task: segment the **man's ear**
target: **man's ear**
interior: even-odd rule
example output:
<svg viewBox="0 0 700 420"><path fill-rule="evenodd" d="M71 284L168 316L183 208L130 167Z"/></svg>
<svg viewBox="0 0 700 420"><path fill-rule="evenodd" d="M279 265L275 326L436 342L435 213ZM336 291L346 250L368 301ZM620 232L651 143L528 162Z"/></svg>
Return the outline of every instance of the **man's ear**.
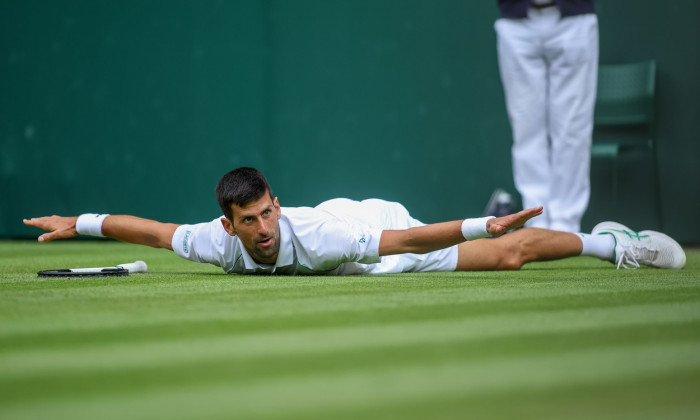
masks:
<svg viewBox="0 0 700 420"><path fill-rule="evenodd" d="M223 226L227 233L231 236L236 236L236 232L231 221L224 217L220 219Z"/></svg>
<svg viewBox="0 0 700 420"><path fill-rule="evenodd" d="M273 205L277 212L277 219L280 219L281 217L281 208L278 199L278 197L274 197L273 201Z"/></svg>

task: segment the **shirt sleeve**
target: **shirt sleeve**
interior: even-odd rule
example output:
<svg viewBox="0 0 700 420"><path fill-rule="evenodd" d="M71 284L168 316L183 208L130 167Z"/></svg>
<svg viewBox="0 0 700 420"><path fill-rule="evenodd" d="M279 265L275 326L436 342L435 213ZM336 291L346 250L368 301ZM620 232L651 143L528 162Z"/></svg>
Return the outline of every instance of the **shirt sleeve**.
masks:
<svg viewBox="0 0 700 420"><path fill-rule="evenodd" d="M339 264L351 262L370 264L380 262L379 251L379 246L382 230L360 223L353 223L347 220L341 220L313 210L307 210L302 217L295 217L292 223L296 242L296 252L301 264L310 268L321 271L335 269Z"/></svg>
<svg viewBox="0 0 700 420"><path fill-rule="evenodd" d="M233 253L233 249L236 245L230 236L224 229L219 218L210 222L191 225L182 225L177 228L173 236L172 243L173 250L178 256L195 262L212 264L220 267L225 268L226 264L226 257L227 253Z"/></svg>
<svg viewBox="0 0 700 420"><path fill-rule="evenodd" d="M362 224L357 224L334 220L325 223L321 228L324 238L324 247L338 259L338 262L356 262L366 264L376 263L380 261L379 252L379 246L382 230Z"/></svg>

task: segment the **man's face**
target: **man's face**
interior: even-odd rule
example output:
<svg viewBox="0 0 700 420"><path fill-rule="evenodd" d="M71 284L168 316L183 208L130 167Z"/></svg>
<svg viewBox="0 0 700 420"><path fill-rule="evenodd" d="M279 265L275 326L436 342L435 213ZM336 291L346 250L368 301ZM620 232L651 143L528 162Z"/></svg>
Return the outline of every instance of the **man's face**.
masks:
<svg viewBox="0 0 700 420"><path fill-rule="evenodd" d="M281 210L277 198L272 199L268 193L257 199L241 207L232 204L233 221L223 218L221 219L225 229L229 234L238 236L246 250L257 262L265 264L275 264L279 252L280 243L279 220L281 216Z"/></svg>

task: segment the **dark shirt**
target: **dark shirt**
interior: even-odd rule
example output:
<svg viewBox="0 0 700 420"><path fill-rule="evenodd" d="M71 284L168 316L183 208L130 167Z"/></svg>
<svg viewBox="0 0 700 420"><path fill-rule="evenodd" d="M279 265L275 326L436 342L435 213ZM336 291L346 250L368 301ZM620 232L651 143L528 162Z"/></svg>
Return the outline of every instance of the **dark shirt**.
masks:
<svg viewBox="0 0 700 420"><path fill-rule="evenodd" d="M595 13L595 0L552 0L559 8L562 17ZM526 18L531 4L533 0L498 0L500 15L503 18Z"/></svg>

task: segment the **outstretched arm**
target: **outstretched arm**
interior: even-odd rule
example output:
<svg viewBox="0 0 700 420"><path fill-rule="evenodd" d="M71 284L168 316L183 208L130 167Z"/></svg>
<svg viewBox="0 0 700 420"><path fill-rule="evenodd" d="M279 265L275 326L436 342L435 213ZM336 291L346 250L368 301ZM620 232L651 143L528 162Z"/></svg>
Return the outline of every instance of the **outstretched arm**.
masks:
<svg viewBox="0 0 700 420"><path fill-rule="evenodd" d="M466 240L462 232L462 220L433 224L401 230L386 230L382 232L379 247L379 256L407 253L423 254L458 244ZM543 213L543 207L522 210L517 213L487 220L485 228L487 234L491 236L498 236L508 231L522 226L530 219Z"/></svg>
<svg viewBox="0 0 700 420"><path fill-rule="evenodd" d="M176 229L179 225L166 223L125 215L110 215L105 218L102 224L102 235L126 242L160 248L172 249L172 238ZM38 241L45 242L77 236L76 224L78 217L64 217L54 216L24 219L24 224L49 231L39 236Z"/></svg>

